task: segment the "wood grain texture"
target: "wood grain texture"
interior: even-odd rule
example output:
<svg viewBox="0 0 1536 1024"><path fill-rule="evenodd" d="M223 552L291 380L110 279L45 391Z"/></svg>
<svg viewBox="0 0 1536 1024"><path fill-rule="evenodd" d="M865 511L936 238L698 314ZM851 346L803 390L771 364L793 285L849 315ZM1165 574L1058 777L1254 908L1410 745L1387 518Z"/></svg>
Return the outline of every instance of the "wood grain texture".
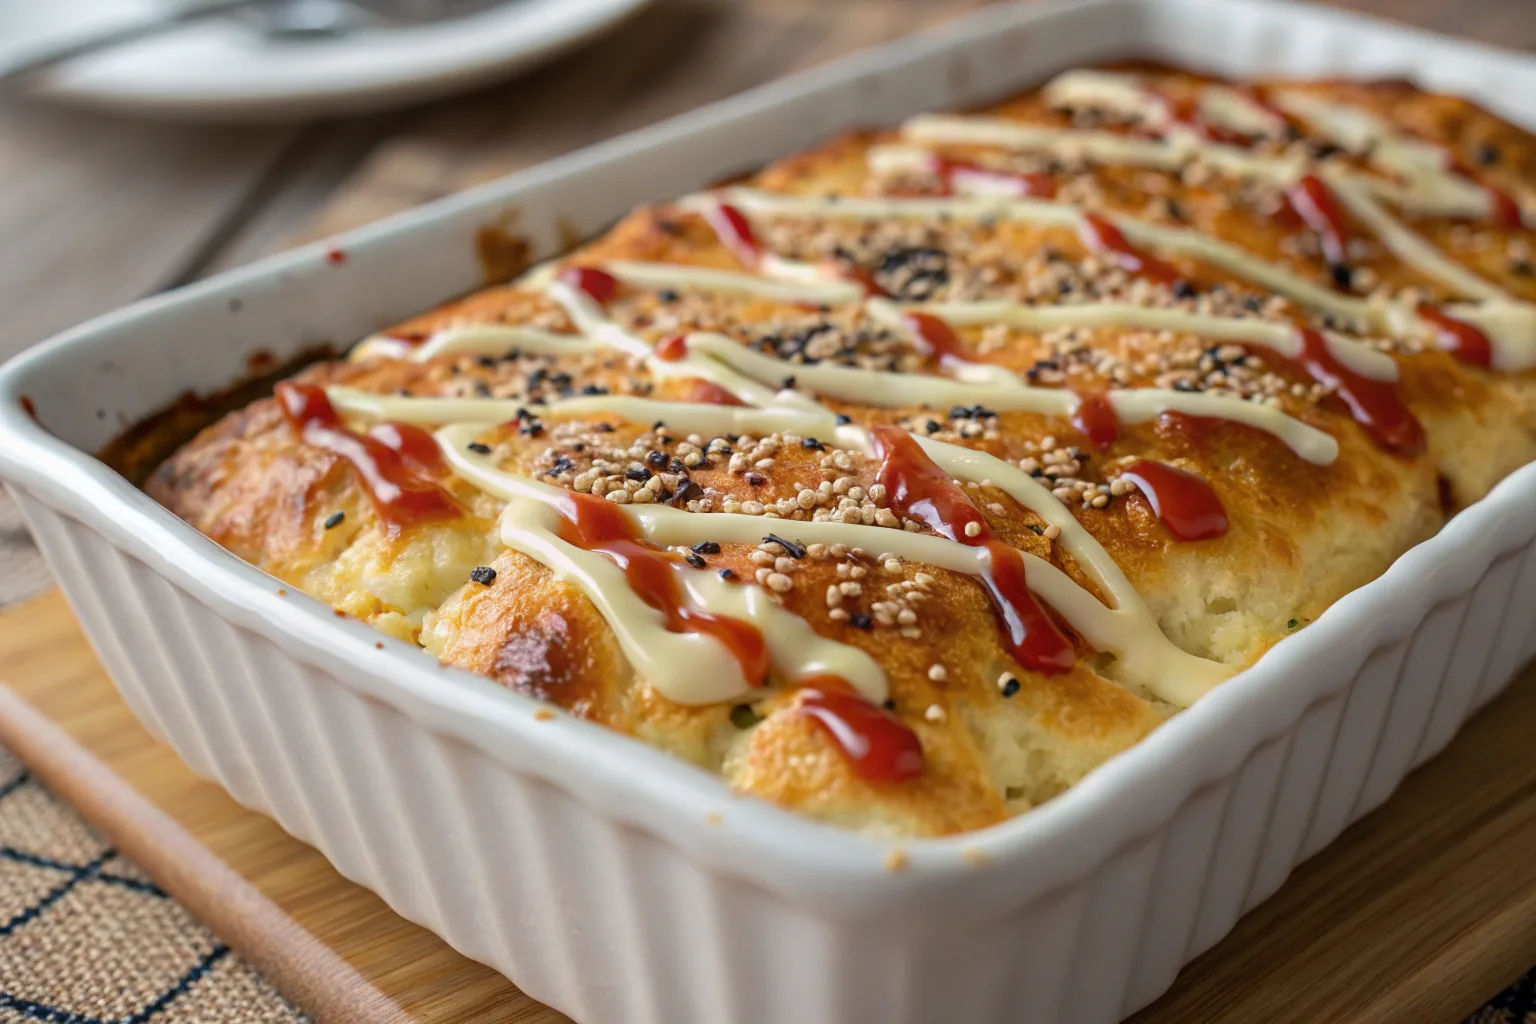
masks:
<svg viewBox="0 0 1536 1024"><path fill-rule="evenodd" d="M1169 994L1133 1019L1134 1024L1392 1024L1458 1021L1536 961L1536 745L1529 740L1536 722L1536 669L1529 669L1510 691L1476 717L1441 756L1411 776L1393 799L1296 872L1278 894L1245 918L1223 942L1185 969ZM422 1024L554 1024L568 1019L532 1001L494 971L460 956L431 934L397 917L374 895L340 877L324 858L267 819L241 808L217 786L199 779L139 726L104 675L57 592L0 615L0 665L7 683L154 803Z"/></svg>

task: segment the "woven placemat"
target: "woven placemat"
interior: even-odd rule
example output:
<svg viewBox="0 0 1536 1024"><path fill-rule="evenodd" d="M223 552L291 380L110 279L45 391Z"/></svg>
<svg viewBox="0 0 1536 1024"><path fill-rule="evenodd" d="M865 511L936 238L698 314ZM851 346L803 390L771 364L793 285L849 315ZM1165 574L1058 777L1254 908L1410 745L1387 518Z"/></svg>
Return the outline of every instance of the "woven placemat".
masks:
<svg viewBox="0 0 1536 1024"><path fill-rule="evenodd" d="M38 781L7 751L0 747L0 1024L42 1021L71 1024L304 1024L309 1019L131 862L118 855L105 839Z"/></svg>

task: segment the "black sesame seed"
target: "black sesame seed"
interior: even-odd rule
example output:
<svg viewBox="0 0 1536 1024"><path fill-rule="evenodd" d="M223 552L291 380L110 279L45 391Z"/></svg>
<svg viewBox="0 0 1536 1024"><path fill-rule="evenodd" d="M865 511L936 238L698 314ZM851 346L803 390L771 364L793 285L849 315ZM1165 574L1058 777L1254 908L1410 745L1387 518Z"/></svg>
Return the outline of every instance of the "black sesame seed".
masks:
<svg viewBox="0 0 1536 1024"><path fill-rule="evenodd" d="M566 455L562 453L555 458L550 473L556 475L563 473L574 467L574 462Z"/></svg>
<svg viewBox="0 0 1536 1024"><path fill-rule="evenodd" d="M1517 259L1512 263L1511 268L1514 273L1520 276L1528 277L1536 275L1536 268L1529 259Z"/></svg>
<svg viewBox="0 0 1536 1024"><path fill-rule="evenodd" d="M333 528L340 524L345 518L345 512L339 511L333 513L324 520L324 528L328 530Z"/></svg>
<svg viewBox="0 0 1536 1024"><path fill-rule="evenodd" d="M839 425L846 425L852 422L850 417L845 414L837 414L834 421Z"/></svg>
<svg viewBox="0 0 1536 1024"><path fill-rule="evenodd" d="M793 390L796 385L796 378L794 375L790 375L783 378L781 382L781 389L786 390Z"/></svg>
<svg viewBox="0 0 1536 1024"><path fill-rule="evenodd" d="M668 461L667 455L659 450L653 449L647 452L645 459L646 463L651 466L658 469L665 467Z"/></svg>
<svg viewBox="0 0 1536 1024"><path fill-rule="evenodd" d="M692 550L703 555L714 555L721 553L721 548L718 542L706 540L693 546Z"/></svg>
<svg viewBox="0 0 1536 1024"><path fill-rule="evenodd" d="M674 221L659 218L656 222L656 226L662 233L673 236L679 236L683 234L684 230L681 225Z"/></svg>
<svg viewBox="0 0 1536 1024"><path fill-rule="evenodd" d="M871 630L873 624L870 615L863 613L855 613L849 617L850 624L856 628L863 630Z"/></svg>
<svg viewBox="0 0 1536 1024"><path fill-rule="evenodd" d="M789 541L774 533L770 533L762 538L765 543L771 542L780 544L791 558L797 559L803 559L806 553L805 548L799 544Z"/></svg>
<svg viewBox="0 0 1536 1024"><path fill-rule="evenodd" d="M686 562L694 568L699 569L706 568L706 562L702 556L690 550L684 556Z"/></svg>
<svg viewBox="0 0 1536 1024"><path fill-rule="evenodd" d="M626 479L642 483L650 479L653 475L650 470L643 467L634 467L627 470L624 475Z"/></svg>
<svg viewBox="0 0 1536 1024"><path fill-rule="evenodd" d="M1026 528L1036 535L1043 535L1043 529L1037 525L1033 524L1027 524Z"/></svg>
<svg viewBox="0 0 1536 1024"><path fill-rule="evenodd" d="M478 442L472 442L467 445L469 451L479 454L490 454L492 450L488 445Z"/></svg>
<svg viewBox="0 0 1536 1024"><path fill-rule="evenodd" d="M1484 143L1478 147L1476 154L1477 162L1484 166L1493 166L1499 163L1501 159L1501 150L1497 145L1490 143Z"/></svg>
<svg viewBox="0 0 1536 1024"><path fill-rule="evenodd" d="M1296 629L1299 623L1297 619L1293 618L1288 620L1287 627L1289 629Z"/></svg>
<svg viewBox="0 0 1536 1024"><path fill-rule="evenodd" d="M673 506L685 505L687 501L700 497L704 494L703 488L689 478L680 482L677 492L672 497L671 502Z"/></svg>
<svg viewBox="0 0 1536 1024"><path fill-rule="evenodd" d="M768 482L766 477L762 474L755 471L750 471L745 474L745 481L752 486L763 486Z"/></svg>
<svg viewBox="0 0 1536 1024"><path fill-rule="evenodd" d="M476 360L477 364L483 368L492 369L496 368L497 362L495 358L487 355L481 355Z"/></svg>
<svg viewBox="0 0 1536 1024"><path fill-rule="evenodd" d="M1020 688L1020 684L1017 678L1009 676L1005 682L1001 690L1002 694L1005 698L1010 698L1018 693Z"/></svg>
<svg viewBox="0 0 1536 1024"><path fill-rule="evenodd" d="M492 568L485 566L481 566L473 569L470 575L470 579L475 583L487 586L494 582L497 576L497 572Z"/></svg>
<svg viewBox="0 0 1536 1024"><path fill-rule="evenodd" d="M718 575L721 579L729 581L730 580L735 579L737 574L732 570L728 568L723 568L718 571Z"/></svg>
<svg viewBox="0 0 1536 1024"><path fill-rule="evenodd" d="M892 699L887 699L881 703L882 708L888 711L895 711L897 707L896 702Z"/></svg>
<svg viewBox="0 0 1536 1024"><path fill-rule="evenodd" d="M748 704L742 704L732 707L730 714L730 721L739 729L747 730L760 723L763 719Z"/></svg>
<svg viewBox="0 0 1536 1024"><path fill-rule="evenodd" d="M942 428L942 424L935 420L930 419L926 423L927 433L938 433Z"/></svg>
<svg viewBox="0 0 1536 1024"><path fill-rule="evenodd" d="M1329 270L1335 285L1342 289L1350 289L1353 279L1353 273L1347 265L1335 263L1330 265Z"/></svg>
<svg viewBox="0 0 1536 1024"><path fill-rule="evenodd" d="M581 394L589 396L604 395L609 394L609 389L605 386L597 384L587 384L581 390Z"/></svg>
<svg viewBox="0 0 1536 1024"><path fill-rule="evenodd" d="M820 441L813 437L806 437L801 440L801 447L809 450L824 451L825 447Z"/></svg>
<svg viewBox="0 0 1536 1024"><path fill-rule="evenodd" d="M657 297L661 302L668 303L676 302L681 297L677 291L670 289L663 289L657 293Z"/></svg>
<svg viewBox="0 0 1536 1024"><path fill-rule="evenodd" d="M1187 279L1180 278L1174 282L1172 288L1175 298L1182 300L1192 299L1197 296L1197 291L1191 283Z"/></svg>

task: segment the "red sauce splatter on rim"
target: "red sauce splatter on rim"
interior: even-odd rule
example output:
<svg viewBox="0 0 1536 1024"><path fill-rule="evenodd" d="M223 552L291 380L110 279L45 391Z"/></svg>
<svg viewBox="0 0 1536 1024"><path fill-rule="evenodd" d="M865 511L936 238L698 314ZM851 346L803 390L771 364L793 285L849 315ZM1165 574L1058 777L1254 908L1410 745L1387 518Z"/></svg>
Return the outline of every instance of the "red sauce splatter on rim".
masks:
<svg viewBox="0 0 1536 1024"><path fill-rule="evenodd" d="M347 460L362 479L379 517L387 524L389 534L394 537L404 527L424 521L454 518L463 514L462 508L444 489L414 473L402 452L376 436L360 434L346 428L321 387L285 381L277 385L274 393L285 416L305 443ZM414 447L415 438L400 443Z"/></svg>
<svg viewBox="0 0 1536 1024"><path fill-rule="evenodd" d="M616 294L618 287L618 280L610 274L598 268L579 266L567 266L558 273L558 280L581 291L601 305L606 305Z"/></svg>
<svg viewBox="0 0 1536 1024"><path fill-rule="evenodd" d="M1183 277L1175 267L1138 249L1130 243L1116 226L1098 214L1086 213L1078 231L1083 244L1093 252L1112 257L1116 265L1128 273L1140 275L1170 285Z"/></svg>
<svg viewBox="0 0 1536 1024"><path fill-rule="evenodd" d="M1403 401L1393 382L1374 380L1363 376L1342 365L1330 352L1325 337L1312 328L1299 328L1304 351L1294 360L1316 382L1332 389L1345 403L1355 420L1362 425L1382 448L1404 455L1417 455L1425 449L1425 438L1422 426Z"/></svg>
<svg viewBox="0 0 1536 1024"><path fill-rule="evenodd" d="M845 681L835 676L817 676L803 680L798 710L826 732L855 773L868 781L879 783L897 783L921 776L925 767L923 751L916 735L891 715L852 692Z"/></svg>
<svg viewBox="0 0 1536 1024"><path fill-rule="evenodd" d="M1069 671L1075 663L1074 647L1029 592L1022 553L996 539L982 514L953 480L934 463L907 432L892 426L877 426L871 432L882 461L877 478L886 487L893 509L922 521L940 535L964 545L986 548L992 565L981 577L1004 635L1005 645L1023 667L1046 674Z"/></svg>
<svg viewBox="0 0 1536 1024"><path fill-rule="evenodd" d="M1071 418L1073 425L1100 451L1106 450L1119 436L1119 421L1113 406L1106 395L1100 393L1078 394L1079 403Z"/></svg>
<svg viewBox="0 0 1536 1024"><path fill-rule="evenodd" d="M19 397L19 403L24 412L35 422L40 422L35 405L31 398L25 394Z"/></svg>
<svg viewBox="0 0 1536 1024"><path fill-rule="evenodd" d="M715 202L705 206L701 214L721 241L746 268L755 270L762 260L763 250L747 217L735 206L722 202Z"/></svg>
<svg viewBox="0 0 1536 1024"><path fill-rule="evenodd" d="M964 188L967 183L984 186L987 193L1025 197L1052 198L1056 195L1056 184L1049 175L1038 173L1017 173L989 169L974 163L936 156L930 160L930 167L939 180L942 194L951 195Z"/></svg>
<svg viewBox="0 0 1536 1024"><path fill-rule="evenodd" d="M1308 226L1319 235L1324 256L1332 266L1346 266L1348 261L1347 251L1348 233L1345 220L1332 190L1318 176L1309 174L1299 179L1286 193L1289 204Z"/></svg>
<svg viewBox="0 0 1536 1024"><path fill-rule="evenodd" d="M638 528L616 504L589 494L571 492L561 496L558 507L565 520L561 530L562 539L583 549L603 554L622 569L631 588L648 605L663 614L669 632L706 634L721 643L736 658L749 685L762 687L767 681L771 661L761 631L749 623L684 606L682 587L673 568L683 560L678 554L655 549L641 541Z"/></svg>
<svg viewBox="0 0 1536 1024"><path fill-rule="evenodd" d="M1451 316L1433 305L1421 304L1417 309L1418 315L1435 326L1440 346L1459 360L1470 365L1489 367L1492 361L1492 346L1485 333L1472 324Z"/></svg>
<svg viewBox="0 0 1536 1024"><path fill-rule="evenodd" d="M1196 541L1217 538L1227 533L1229 523L1223 505L1208 482L1195 474L1162 463L1142 459L1133 463L1121 472L1121 478L1135 483L1155 513L1174 537L1183 541Z"/></svg>
<svg viewBox="0 0 1536 1024"><path fill-rule="evenodd" d="M338 248L332 248L326 251L325 257L327 261L333 265L341 265L347 262L347 254L342 250Z"/></svg>

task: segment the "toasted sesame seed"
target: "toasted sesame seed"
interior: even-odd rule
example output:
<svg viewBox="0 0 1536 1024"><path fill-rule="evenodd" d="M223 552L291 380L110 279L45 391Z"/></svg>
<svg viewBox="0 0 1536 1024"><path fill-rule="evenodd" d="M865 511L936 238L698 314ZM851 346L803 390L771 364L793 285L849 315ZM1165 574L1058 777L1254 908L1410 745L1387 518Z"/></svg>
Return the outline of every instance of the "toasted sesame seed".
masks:
<svg viewBox="0 0 1536 1024"><path fill-rule="evenodd" d="M941 664L936 663L929 668L927 673L929 680L936 682L944 682L947 678L947 669Z"/></svg>
<svg viewBox="0 0 1536 1024"><path fill-rule="evenodd" d="M1041 535L1047 539L1053 541L1060 537L1061 532L1060 527L1054 524L1047 525Z"/></svg>
<svg viewBox="0 0 1536 1024"><path fill-rule="evenodd" d="M967 522L964 528L964 533L966 537L974 538L980 535L982 531L982 527L980 523L976 521Z"/></svg>
<svg viewBox="0 0 1536 1024"><path fill-rule="evenodd" d="M924 717L928 722L936 723L944 721L947 716L943 707L937 704L932 704L925 710Z"/></svg>
<svg viewBox="0 0 1536 1024"><path fill-rule="evenodd" d="M883 860L883 866L886 871L893 873L900 873L906 871L910 863L908 855L902 850L898 848L888 851Z"/></svg>
<svg viewBox="0 0 1536 1024"><path fill-rule="evenodd" d="M556 717L554 713L548 709L544 708L535 709L533 716L536 721L548 721L552 720Z"/></svg>
<svg viewBox="0 0 1536 1024"><path fill-rule="evenodd" d="M767 577L765 582L769 589L777 593L786 593L793 589L793 581L789 576L781 572L771 572Z"/></svg>

